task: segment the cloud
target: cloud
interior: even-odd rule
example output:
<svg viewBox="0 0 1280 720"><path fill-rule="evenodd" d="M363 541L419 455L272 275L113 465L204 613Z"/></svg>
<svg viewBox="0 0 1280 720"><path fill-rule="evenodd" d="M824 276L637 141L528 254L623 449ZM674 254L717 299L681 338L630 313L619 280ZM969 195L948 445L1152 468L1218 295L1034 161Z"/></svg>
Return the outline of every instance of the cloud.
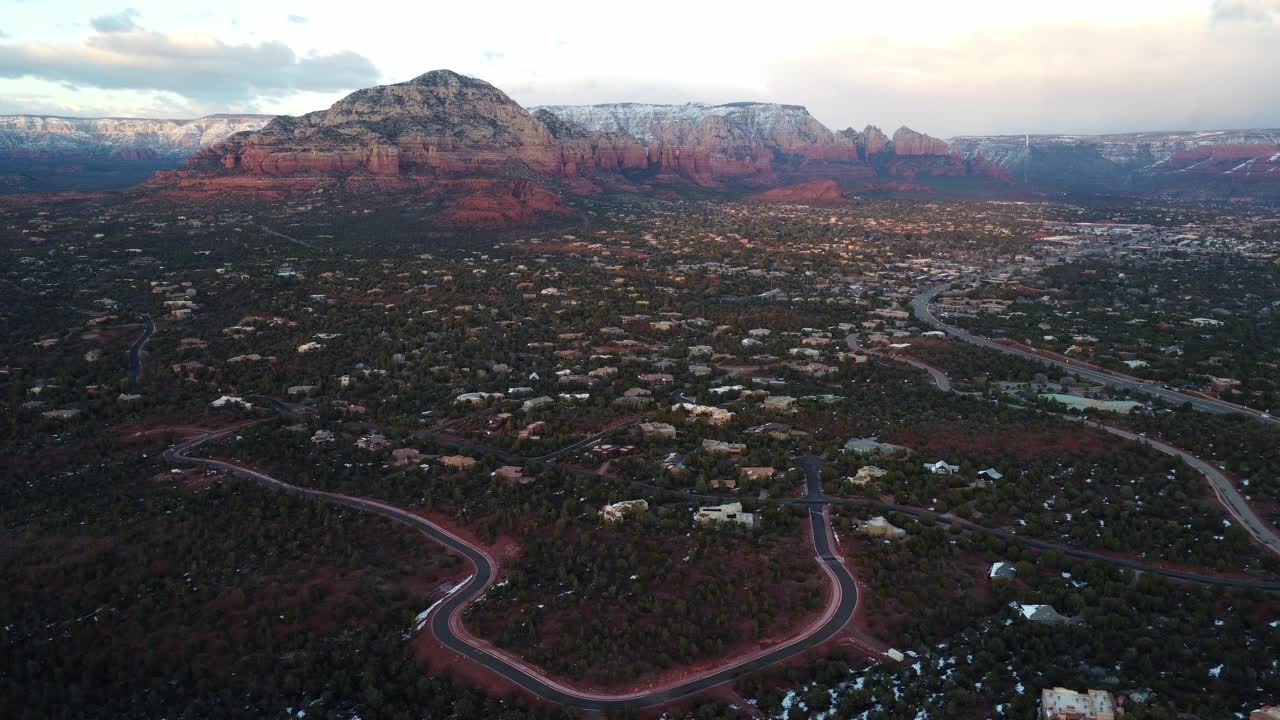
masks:
<svg viewBox="0 0 1280 720"><path fill-rule="evenodd" d="M1271 24L1280 24L1280 0L1214 0L1211 12L1211 19L1216 22L1234 22L1238 21Z"/></svg>
<svg viewBox="0 0 1280 720"><path fill-rule="evenodd" d="M835 127L878 123L887 131L904 124L935 135L1041 132L1120 132L1144 130L1215 129L1273 126L1280 113L1280 93L1275 92L1275 60L1280 41L1280 28L1250 24L1227 27L1176 23L1104 27L1063 23L1018 29L1017 33L972 32L940 45L891 39L869 34L856 43L830 43L771 62L765 70L770 96L798 96L819 119Z"/></svg>
<svg viewBox="0 0 1280 720"><path fill-rule="evenodd" d="M296 15L292 14L287 16L288 23L299 24L304 24L308 22L308 18L304 16Z"/></svg>
<svg viewBox="0 0 1280 720"><path fill-rule="evenodd" d="M201 104L226 106L243 105L258 97L276 98L308 91L324 92L345 91L376 84L380 73L368 58L350 51L299 56L288 46L275 40L258 44L228 44L209 36L166 34L138 27L127 31L99 32L77 45L54 45L42 44L0 45L0 78L34 78L63 84L113 90L136 90L169 92Z"/></svg>
<svg viewBox="0 0 1280 720"><path fill-rule="evenodd" d="M133 8L128 8L117 13L96 17L90 20L90 24L93 29L101 33L115 33L132 31L138 27L133 19L141 14Z"/></svg>
<svg viewBox="0 0 1280 720"><path fill-rule="evenodd" d="M504 52L492 50L484 50L481 54L484 61L487 62L493 62L501 60L506 56Z"/></svg>

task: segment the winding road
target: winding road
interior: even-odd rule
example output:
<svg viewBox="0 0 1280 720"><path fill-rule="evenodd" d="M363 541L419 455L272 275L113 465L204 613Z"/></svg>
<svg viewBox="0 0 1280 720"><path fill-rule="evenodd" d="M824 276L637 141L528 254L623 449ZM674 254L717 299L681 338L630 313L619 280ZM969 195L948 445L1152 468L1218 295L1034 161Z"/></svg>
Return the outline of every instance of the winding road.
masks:
<svg viewBox="0 0 1280 720"><path fill-rule="evenodd" d="M427 519L400 508L373 500L295 486L238 463L190 456L196 448L256 422L252 421L216 431L195 431L195 436L164 451L165 460L215 467L233 475L298 495L379 515L412 527L469 561L476 571L427 612L426 625L439 644L473 661L543 700L590 711L610 711L649 708L679 700L796 656L827 642L844 628L856 612L860 598L857 583L839 555L830 522L830 504L856 502L830 498L823 493L820 472L823 460L813 455L798 456L793 462L806 476L806 495L779 502L806 506L815 558L830 582L831 594L822 615L789 639L777 645L738 655L721 665L701 673L627 693L599 693L569 686L546 675L543 671L471 634L463 624L464 612L496 581L500 565L487 551ZM1010 539L1036 549L1058 551L1069 557L1106 562L1111 565L1200 584L1280 592L1280 583L1205 575L1151 565L1038 540L948 516L938 516L939 523ZM1280 539L1256 516L1223 475L1206 462L1172 446L1099 423L1081 421L1126 439L1147 443L1161 451L1181 458L1208 478L1224 508L1261 543L1280 554ZM563 449L538 458L518 458L549 466L562 455L588 446L609 434L645 419L637 416ZM944 391L956 392L945 372L910 358L891 356L928 372L936 385ZM926 513L921 508L866 502L890 510L918 517ZM852 350L859 350L855 335L845 338Z"/></svg>
<svg viewBox="0 0 1280 720"><path fill-rule="evenodd" d="M1124 439L1146 444L1164 454L1179 458L1204 476L1220 505L1252 538L1270 552L1280 556L1280 535L1273 526L1258 515L1229 479L1216 467L1204 460L1170 444L1103 423L1059 413L1050 413L1070 421L1075 421ZM928 309L928 302L947 286L940 284L917 296L913 302L917 318L962 339L984 347L1062 366L1084 377L1117 387L1138 387L1135 384L1107 374L1090 371L1050 360L973 335L938 321ZM908 357L884 354L868 349L869 353L899 361L927 371L939 389L950 392L955 391L946 373L934 367ZM856 336L851 334L845 339L850 348L856 350L860 349ZM1215 413L1236 412L1238 406L1230 405L1228 410L1210 409L1205 411ZM1182 395L1157 386L1156 390L1165 394ZM1221 404L1205 406L1218 408Z"/></svg>
<svg viewBox="0 0 1280 720"><path fill-rule="evenodd" d="M1186 403L1198 411L1217 414L1241 413L1271 424L1276 424L1277 420L1269 415L1255 410L1216 399L1183 393L1155 383L1144 382L1075 363L1057 360L1040 354L994 341L945 323L934 315L929 306L936 297L950 287L952 283L944 283L924 289L912 298L911 305L916 319L961 341L1043 364L1054 366L1088 380L1115 388L1154 397L1176 405Z"/></svg>
<svg viewBox="0 0 1280 720"><path fill-rule="evenodd" d="M199 432L195 437L168 448L162 455L170 462L201 464L296 495L377 514L417 529L446 548L466 558L475 568L474 574L430 610L426 621L436 639L445 647L476 662L539 697L555 703L595 711L647 708L678 700L803 653L833 638L853 616L860 601L856 582L838 554L829 520L829 499L822 492L819 472L821 460L811 455L796 459L796 464L807 476L807 493L800 501L807 504L815 558L831 582L831 593L822 615L799 633L777 645L737 656L720 666L690 677L624 694L594 693L571 687L546 676L542 671L470 634L461 622L465 609L490 587L498 575L498 562L484 550L431 521L399 508L372 500L291 485L252 468L222 460L192 457L189 453L205 443L224 437L257 421L252 421L219 430Z"/></svg>
<svg viewBox="0 0 1280 720"><path fill-rule="evenodd" d="M141 356L143 348L154 332L154 324L150 314L144 316L144 327L142 335L132 344L128 352L128 378L130 386L136 388L142 376L142 360Z"/></svg>

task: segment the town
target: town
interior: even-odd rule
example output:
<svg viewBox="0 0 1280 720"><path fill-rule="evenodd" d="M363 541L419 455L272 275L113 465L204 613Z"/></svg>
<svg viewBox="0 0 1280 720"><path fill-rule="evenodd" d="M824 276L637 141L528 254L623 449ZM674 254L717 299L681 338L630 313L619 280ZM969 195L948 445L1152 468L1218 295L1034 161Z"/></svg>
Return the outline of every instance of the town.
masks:
<svg viewBox="0 0 1280 720"><path fill-rule="evenodd" d="M477 239L461 234L416 236L406 203L358 204L336 198L213 210L87 202L0 208L4 247L6 440L10 456L6 526L37 522L84 541L173 511L196 537L274 537L272 515L305 513L321 524L356 511L312 509L236 478L247 467L280 483L406 508L483 551L501 571L460 616L470 633L562 683L598 689L671 682L745 653L789 653L789 639L838 605L809 545L829 529L832 560L857 582L849 616L824 647L734 680L705 701L787 718L961 716L1072 718L1165 717L1167 712L1254 712L1278 695L1275 521L1280 517L1275 431L1267 415L1276 387L1274 274L1280 223L1258 215L1149 207L1099 211L1064 204L854 199L814 205L653 200L646 208L590 202L587 225ZM150 631L156 645L198 622L265 630L282 653L307 653L305 636L369 606L351 584L378 582L379 625L438 681L502 692L492 679L459 669L427 621L470 573L458 559L406 532L382 543L382 523L369 518L319 562L329 576L295 599L271 583L300 567L262 546L228 565L209 565L198 544L165 549L183 579L114 550L118 571L184 615ZM139 619L140 606L103 587L90 606L37 581L7 613L8 633L103 607L95 624L73 624L42 652L55 652ZM251 691L266 706L301 702L283 690L329 673L244 659L235 672L269 673L274 682ZM60 573L92 584L90 567L22 543L6 572ZM1211 413L1144 392L1148 386L1227 404ZM204 651L220 658L247 648L252 636L236 630ZM961 340L954 327L1030 351L1011 355ZM403 655L387 650L385 673L406 672ZM133 507L121 516L100 515L97 501ZM1079 371L1044 363L1035 353L1079 363ZM1177 666L1151 664L1159 653L1177 653ZM938 327L916 313L923 296ZM229 519L227 506L258 509Z"/></svg>

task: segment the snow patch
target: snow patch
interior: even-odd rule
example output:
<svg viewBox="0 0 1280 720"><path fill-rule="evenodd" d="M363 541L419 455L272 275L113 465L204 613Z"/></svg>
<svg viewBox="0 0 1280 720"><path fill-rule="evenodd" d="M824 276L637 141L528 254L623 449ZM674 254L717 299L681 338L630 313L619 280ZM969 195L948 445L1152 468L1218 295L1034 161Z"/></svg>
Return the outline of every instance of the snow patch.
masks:
<svg viewBox="0 0 1280 720"><path fill-rule="evenodd" d="M467 584L471 580L473 576L469 576L456 585L446 591L444 595L415 617L415 632L420 632L426 624L428 618L433 610L457 591Z"/></svg>

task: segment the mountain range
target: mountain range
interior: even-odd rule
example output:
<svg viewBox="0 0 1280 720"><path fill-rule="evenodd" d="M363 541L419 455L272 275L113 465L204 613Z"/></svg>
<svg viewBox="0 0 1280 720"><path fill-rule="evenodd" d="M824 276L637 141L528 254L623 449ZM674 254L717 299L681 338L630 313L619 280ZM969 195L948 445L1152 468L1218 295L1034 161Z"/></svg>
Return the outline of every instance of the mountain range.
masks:
<svg viewBox="0 0 1280 720"><path fill-rule="evenodd" d="M220 142L235 133L260 129L272 118L268 115L215 115L185 120L133 118L81 118L29 115L0 116L0 194L17 193L121 189L141 182L157 170L179 167L198 149Z"/></svg>
<svg viewBox="0 0 1280 720"><path fill-rule="evenodd" d="M124 160L169 158L184 160L199 149L217 143L236 133L261 129L274 116L218 114L187 120L127 118L80 118L27 115L0 116L0 157L55 158L71 159L108 158Z"/></svg>
<svg viewBox="0 0 1280 720"><path fill-rule="evenodd" d="M1255 194L1276 198L1280 187L1280 129L1161 132L1085 136L1073 135L969 136L950 139L950 148L964 157L983 157L1005 168L1021 182L1082 192L1115 191L1153 191L1166 190L1225 197Z"/></svg>
<svg viewBox="0 0 1280 720"><path fill-rule="evenodd" d="M0 158L79 156L173 162L190 155L186 168L158 173L145 185L148 190L191 197L246 193L275 196L333 186L349 191L403 189L442 196L452 219L464 222L521 222L564 209L565 196L621 192L739 191L788 200L821 199L843 192L882 191L992 193L1153 193L1193 199L1280 199L1280 130L1178 132L1096 136L1057 135L960 137L946 141L902 126L889 135L874 126L831 131L800 105L750 102L666 105L631 103L523 108L491 83L439 69L406 82L357 90L328 108L298 117L216 116L189 121L83 120L21 116L0 119Z"/></svg>

